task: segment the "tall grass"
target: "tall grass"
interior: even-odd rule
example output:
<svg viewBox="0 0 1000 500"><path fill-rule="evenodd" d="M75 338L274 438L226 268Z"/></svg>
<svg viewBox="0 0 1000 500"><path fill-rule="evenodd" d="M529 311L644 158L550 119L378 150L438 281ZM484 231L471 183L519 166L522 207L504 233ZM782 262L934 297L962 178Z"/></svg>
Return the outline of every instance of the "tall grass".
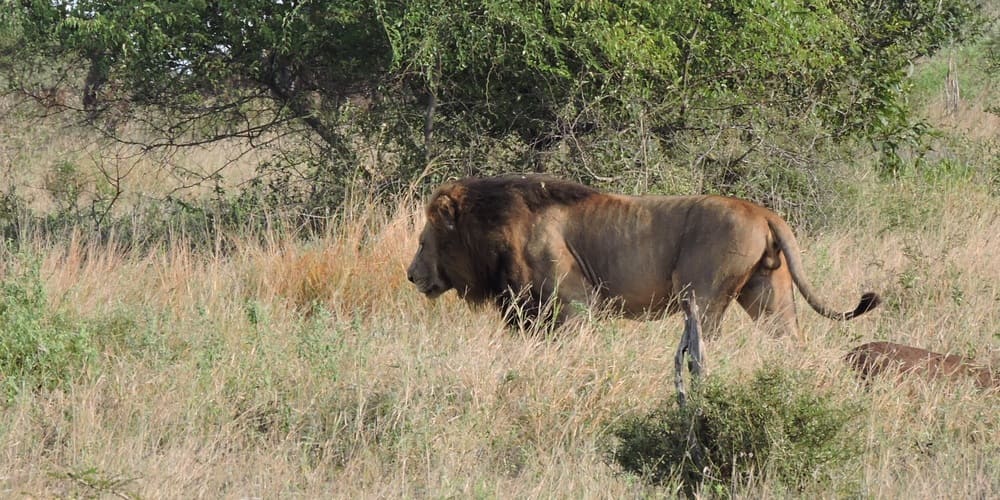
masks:
<svg viewBox="0 0 1000 500"><path fill-rule="evenodd" d="M429 303L405 283L404 271L422 221L417 203L404 201L388 213L371 207L346 216L323 237L309 241L276 231L261 238L230 237L216 252L175 239L168 245L137 249L108 238L31 239L4 256L10 270L37 268L36 283L44 293L43 314L58 314L86 330L93 356L61 384L22 386L0 411L0 493L39 496L135 495L141 497L398 497L402 496L559 497L674 495L682 491L681 482L656 483L624 471L613 459L614 429L629 418L652 412L673 400L671 361L681 327L678 317L644 323L613 319L584 323L549 341L507 331L494 311L471 311L451 294ZM854 227L801 238L810 277L830 300L847 305L865 288L886 295L887 306L848 324L831 323L800 306L800 326L810 337L806 343L775 337L737 311L728 315L724 335L706 345L713 376L736 383L763 367L810 372L817 390L832 393L835 403L864 405L861 465L805 487L810 494L838 491L831 482L850 482L859 495L879 497L995 497L1000 491L997 399L964 384L914 382L899 390L880 382L867 392L856 385L840 358L856 342L878 338L974 356L987 363L997 354L1000 255L990 250L999 237L1000 202L967 182L939 191L924 206L900 188L871 187ZM714 494L779 497L791 493L778 479L732 483ZM8 269L2 280L11 284L19 275Z"/></svg>

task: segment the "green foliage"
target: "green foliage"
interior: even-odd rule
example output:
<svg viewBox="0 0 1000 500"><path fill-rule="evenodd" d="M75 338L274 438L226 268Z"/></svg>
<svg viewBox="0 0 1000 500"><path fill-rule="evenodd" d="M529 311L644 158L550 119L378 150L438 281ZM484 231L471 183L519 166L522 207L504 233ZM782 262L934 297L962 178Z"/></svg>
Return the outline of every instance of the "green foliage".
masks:
<svg viewBox="0 0 1000 500"><path fill-rule="evenodd" d="M334 382L341 378L341 372L343 368L343 349L345 330L350 326L342 325L338 328L330 328L330 313L317 303L304 320L297 334L297 353L300 358L306 360L315 372L321 374L324 379Z"/></svg>
<svg viewBox="0 0 1000 500"><path fill-rule="evenodd" d="M9 401L24 390L49 389L66 386L78 377L96 359L97 349L90 331L60 311L54 310L50 306L40 277L38 263L30 263L26 268L20 269L10 263L0 289L0 372L3 376L3 396Z"/></svg>
<svg viewBox="0 0 1000 500"><path fill-rule="evenodd" d="M837 401L831 393L817 393L808 375L775 368L766 368L756 372L750 381L737 383L711 376L693 391L689 404L684 409L674 405L645 416L635 417L618 426L613 432L622 441L614 452L614 459L626 470L662 482L680 479L690 492L699 487L715 492L724 492L757 480L773 480L793 490L800 490L810 485L827 483L843 468L851 466L861 453L860 438L856 431L860 407L854 403ZM692 458L692 444L696 441L700 446L703 463L701 468Z"/></svg>
<svg viewBox="0 0 1000 500"><path fill-rule="evenodd" d="M113 496L126 499L137 499L142 498L137 494L130 492L130 483L134 483L136 478L106 472L94 467L90 467L59 473L50 474L53 478L65 481L67 489L73 492L72 497L77 498L97 498Z"/></svg>
<svg viewBox="0 0 1000 500"><path fill-rule="evenodd" d="M76 164L69 161L61 161L52 167L50 172L45 181L45 188L50 194L57 207L57 215L70 214L78 209L79 201L84 189L86 181L80 174Z"/></svg>
<svg viewBox="0 0 1000 500"><path fill-rule="evenodd" d="M801 0L766 2L755 0L593 2L466 0L287 2L266 1L174 2L76 0L63 2L6 2L11 12L0 17L0 44L19 48L10 61L49 59L74 70L36 76L85 79L86 117L114 138L153 147L185 147L233 137L260 141L291 132L307 140L295 141L304 160L267 162L261 175L272 181L300 170L294 205L309 216L343 203L345 190L356 183L390 195L451 176L530 169L549 170L595 183L636 185L662 192L719 191L752 196L773 191L793 205L814 194L813 149L846 138L858 138L885 152L889 171L896 171L903 153L927 131L911 118L905 74L910 62L974 31L982 24L973 0L912 0L882 4ZM713 158L739 177L772 167L774 158L804 158L737 183L701 170ZM123 117L141 117L145 136L125 137L119 125ZM27 85L21 71L9 71L15 84Z"/></svg>

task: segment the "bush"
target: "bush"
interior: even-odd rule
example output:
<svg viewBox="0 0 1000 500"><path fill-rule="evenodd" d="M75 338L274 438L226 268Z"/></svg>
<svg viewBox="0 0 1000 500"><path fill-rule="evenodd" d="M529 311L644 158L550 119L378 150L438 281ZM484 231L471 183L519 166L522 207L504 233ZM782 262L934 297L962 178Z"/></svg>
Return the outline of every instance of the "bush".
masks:
<svg viewBox="0 0 1000 500"><path fill-rule="evenodd" d="M9 264L6 277L0 286L0 372L3 376L3 395L8 402L24 390L50 389L66 385L75 378L95 359L97 352L89 331L79 323L75 323L63 313L51 310L40 278L38 263L31 263L22 271Z"/></svg>
<svg viewBox="0 0 1000 500"><path fill-rule="evenodd" d="M700 487L719 492L767 478L793 490L801 490L809 484L831 480L838 468L848 467L860 455L862 448L856 425L851 425L860 414L860 405L836 400L828 393L816 394L808 374L791 372L778 368L768 368L757 371L749 382L735 383L716 377L708 377L692 393L690 403L682 409L676 405L627 420L613 432L621 440L613 455L614 459L627 471L639 474L657 483L680 480L689 493ZM700 467L692 457L692 445L699 443L702 457Z"/></svg>

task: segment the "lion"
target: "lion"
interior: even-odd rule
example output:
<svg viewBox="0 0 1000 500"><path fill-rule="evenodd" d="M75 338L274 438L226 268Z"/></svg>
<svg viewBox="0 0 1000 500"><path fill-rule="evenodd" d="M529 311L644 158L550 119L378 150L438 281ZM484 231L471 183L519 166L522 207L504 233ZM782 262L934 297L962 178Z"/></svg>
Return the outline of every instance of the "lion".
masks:
<svg viewBox="0 0 1000 500"><path fill-rule="evenodd" d="M433 299L454 288L462 299L475 306L493 302L511 325L537 325L541 319L558 325L588 308L605 308L630 319L653 319L678 312L681 292L692 292L703 306L700 319L706 338L715 336L728 305L735 299L751 318L772 320L780 333L798 337L793 284L817 313L835 320L849 320L875 308L881 301L876 293L866 292L853 310L839 313L820 300L804 276L797 242L787 223L768 209L740 199L712 195L690 196L628 196L604 193L584 185L541 174L460 179L440 186L426 205L427 220L419 238L419 246L406 275L422 294Z"/></svg>
<svg viewBox="0 0 1000 500"><path fill-rule="evenodd" d="M921 348L891 342L877 341L857 346L843 358L859 375L862 380L867 383L873 378L880 375L892 375L895 382L902 382L905 377L914 375L930 379L949 379L956 380L964 378L971 378L977 387L984 389L1000 389L1000 375L993 373L990 369L975 365L972 360L958 355L938 353Z"/></svg>

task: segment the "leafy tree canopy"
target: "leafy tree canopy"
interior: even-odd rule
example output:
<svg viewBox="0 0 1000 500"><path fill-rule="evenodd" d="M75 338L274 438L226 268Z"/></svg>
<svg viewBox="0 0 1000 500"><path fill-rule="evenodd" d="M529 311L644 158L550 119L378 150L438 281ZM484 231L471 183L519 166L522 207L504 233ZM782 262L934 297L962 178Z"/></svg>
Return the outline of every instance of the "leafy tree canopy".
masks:
<svg viewBox="0 0 1000 500"><path fill-rule="evenodd" d="M340 169L318 168L327 179L358 163L352 137L377 137L400 153L391 177L411 179L438 156L464 158L485 138L515 138L529 152L547 152L567 138L623 131L640 119L653 138L669 146L682 133L715 133L721 126L752 130L745 123L766 114L772 121L816 120L832 135L880 140L904 133L909 119L903 101L905 69L915 59L975 30L978 25L974 0L897 0L875 3L853 0L658 0L654 1L388 0L212 0L161 1L125 0L4 0L0 23L0 64L12 89L31 90L47 79L75 78L82 93L82 108L114 138L156 146L195 144L234 136L258 139L276 131L306 131L322 145L322 164L338 164ZM105 121L109 115L146 124L144 135L130 138ZM740 139L753 144L754 131Z"/></svg>

